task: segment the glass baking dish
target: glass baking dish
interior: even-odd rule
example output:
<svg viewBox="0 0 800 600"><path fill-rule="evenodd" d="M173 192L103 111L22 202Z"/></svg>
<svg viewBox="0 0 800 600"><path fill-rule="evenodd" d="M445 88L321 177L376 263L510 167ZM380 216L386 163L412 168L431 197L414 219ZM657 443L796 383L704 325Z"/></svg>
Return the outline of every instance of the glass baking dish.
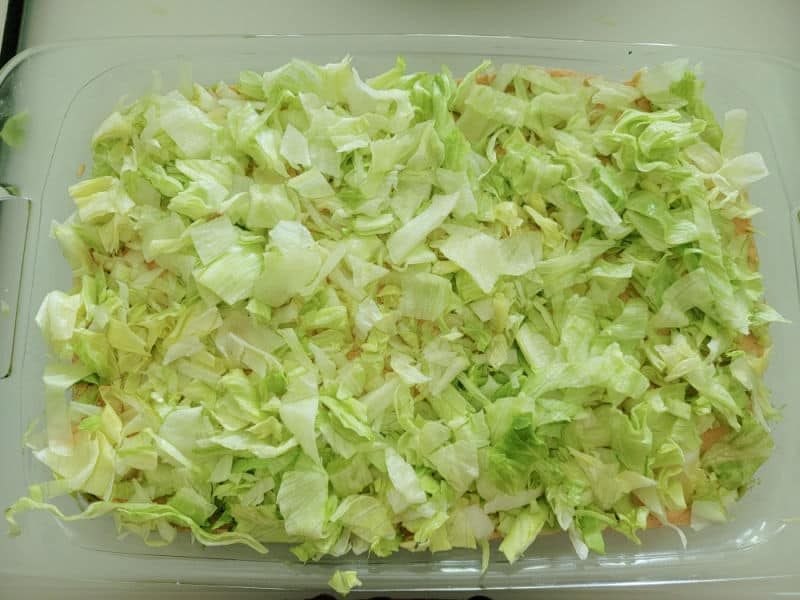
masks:
<svg viewBox="0 0 800 600"><path fill-rule="evenodd" d="M0 71L0 119L26 110L30 117L25 143L22 148L0 150L0 183L31 199L30 210L3 213L0 218L20 220L2 229L0 256L16 255L23 272L3 266L2 276L19 286L18 296L10 299L12 323L9 333L10 372L0 383L0 456L3 466L0 506L7 507L33 483L49 479L47 470L22 449L22 434L43 409L42 373L47 351L33 319L42 297L51 289L70 287L70 271L55 241L48 236L51 221L65 219L74 209L65 189L78 179L79 166L90 164L89 139L98 124L123 97L134 98L148 91L157 72L165 90L175 88L189 76L198 82L233 81L243 68L263 72L297 57L317 62L334 61L349 53L363 77L388 69L398 54L405 56L409 70L438 70L444 63L456 74L467 72L486 57L499 64L513 62L568 69L623 80L639 67L683 57L702 65L707 83L707 100L717 115L739 106L751 114L747 149L761 152L773 175L752 188L752 201L766 210L754 219L762 270L770 303L794 324L773 327L774 347L767 381L785 418L775 426L776 450L758 475L761 482L734 507L730 522L695 533L687 530L688 546L684 551L676 534L668 530L647 531L638 547L619 536L607 536L607 554L579 561L565 535L544 536L513 566L494 551L487 571L481 575L480 552L400 553L388 558L353 556L300 565L285 547L273 546L265 557L243 548L206 548L183 537L166 548L151 548L134 538L118 539L111 519L65 525L40 512L22 516L23 537L0 537L0 576L41 574L45 563L47 576L86 580L192 583L202 585L237 585L305 594L323 590L334 569L356 569L364 585L358 592L404 591L413 592L596 587L789 577L796 572L800 533L788 520L799 515L800 479L791 476L800 457L800 405L793 396L800 385L800 372L793 363L800 334L800 293L797 276L800 197L790 192L800 188L800 120L793 105L800 99L800 69L778 58L705 48L510 37L434 35L246 36L137 37L36 48L20 54ZM75 500L68 498L61 503L64 510L76 512Z"/></svg>

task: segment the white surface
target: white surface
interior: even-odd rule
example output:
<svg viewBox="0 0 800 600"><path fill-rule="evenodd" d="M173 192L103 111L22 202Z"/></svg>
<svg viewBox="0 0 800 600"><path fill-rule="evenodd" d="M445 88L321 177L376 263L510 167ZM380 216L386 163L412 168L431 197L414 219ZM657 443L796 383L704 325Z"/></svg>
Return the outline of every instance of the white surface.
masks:
<svg viewBox="0 0 800 600"><path fill-rule="evenodd" d="M21 39L23 47L85 38L149 34L234 33L427 32L526 35L544 37L656 42L727 47L779 55L800 62L800 40L795 33L800 19L800 2L781 0L754 2L748 8L734 8L732 2L717 0L702 2L680 0L636 3L616 1L600 2L585 0L570 2L493 2L470 0L428 2L424 1L374 0L334 2L242 0L236 3L204 0L176 0L171 2L106 0L28 0ZM245 589L237 592L202 592L189 586L149 585L144 589L125 586L63 584L46 580L14 578L0 582L0 598L48 598L57 594L63 598L108 598L169 597L236 598L265 597L264 593ZM657 592L642 587L626 595L589 593L578 597L572 593L562 597L691 598L700 596L734 598L763 597L765 590L757 583L750 584L689 586ZM800 590L783 586L780 592L800 595Z"/></svg>
<svg viewBox="0 0 800 600"><path fill-rule="evenodd" d="M139 585L127 584L59 585L47 580L32 580L13 577L9 580L4 580L0 589L0 598L24 598L32 600L55 598L59 600L132 600L139 598L177 600L263 600L269 597L263 591L250 589L226 590L217 590L179 584L147 584ZM629 600L635 599L660 600L703 599L748 600L761 599L767 597L759 583L745 586L738 583L689 584L681 588L654 588L643 585L623 593L619 589L550 591L540 592L476 594L469 595L454 593L436 598L460 599L489 597L493 600ZM800 597L800 591L787 589L778 597L788 600ZM365 600L371 597L353 592L347 600ZM428 600L421 596L405 594L397 597L409 600ZM329 590L321 590L319 594L329 594L328 598L337 597ZM386 599L385 595L372 597Z"/></svg>
<svg viewBox="0 0 800 600"><path fill-rule="evenodd" d="M800 38L796 34L800 21L800 2L792 0L749 0L742 2L727 0L646 0L568 1L526 0L356 0L348 1L290 0L241 0L226 2L215 0L28 0L21 44L29 46L69 39L142 34L237 33L459 33L525 35L542 37L674 43L713 46L763 52L800 60Z"/></svg>

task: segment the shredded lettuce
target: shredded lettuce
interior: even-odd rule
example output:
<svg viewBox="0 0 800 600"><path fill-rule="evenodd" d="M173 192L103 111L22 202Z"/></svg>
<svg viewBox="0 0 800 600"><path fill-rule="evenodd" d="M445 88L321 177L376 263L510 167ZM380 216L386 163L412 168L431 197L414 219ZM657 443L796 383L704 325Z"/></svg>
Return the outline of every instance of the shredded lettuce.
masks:
<svg viewBox="0 0 800 600"><path fill-rule="evenodd" d="M542 531L565 531L579 556L604 551L603 531L615 530L636 542L650 515L668 526L675 511L690 511L694 529L725 520L773 448L768 422L778 416L762 380L770 348L768 326L782 317L766 305L748 221L758 210L749 203L748 187L768 173L760 154L745 151L746 113L731 110L720 127L702 99L702 82L684 60L643 70L630 84L556 74L535 67L482 65L459 82L448 72L406 74L404 61L366 83L346 60L322 66L297 60L268 73L243 72L237 85L188 86L165 95L152 93L112 113L92 137L93 175L69 188L77 213L52 229L74 274L73 289L48 293L35 317L53 358L45 373L45 431L27 438L34 455L54 473L5 512L13 533L20 515L36 508L70 521L112 514L120 527L152 544L168 543L185 527L204 545L242 543L262 552L273 543L289 543L300 561L352 554L481 547L487 565L490 539L501 536L500 551L511 563L521 558ZM89 507L66 515L50 501L68 494L83 496ZM329 583L341 595L361 583L353 571L339 571ZM3 139L20 123L8 120Z"/></svg>

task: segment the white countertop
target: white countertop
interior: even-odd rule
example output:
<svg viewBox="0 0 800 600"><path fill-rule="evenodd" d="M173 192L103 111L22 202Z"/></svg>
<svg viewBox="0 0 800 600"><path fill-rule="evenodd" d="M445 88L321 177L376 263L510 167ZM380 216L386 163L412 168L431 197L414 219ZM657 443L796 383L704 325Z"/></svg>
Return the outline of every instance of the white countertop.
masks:
<svg viewBox="0 0 800 600"><path fill-rule="evenodd" d="M280 2L273 0L233 0L227 3L216 0L27 0L21 43L23 47L65 40L145 34L234 33L455 33L518 35L561 38L650 42L711 46L763 52L800 61L800 37L796 34L800 20L800 3L793 0L751 0L747 2L733 2L729 0L640 0L636 2L619 0L570 0L555 2L544 0L404 0L295 0Z"/></svg>
<svg viewBox="0 0 800 600"><path fill-rule="evenodd" d="M280 3L272 0L243 0L224 2L217 0L27 0L20 39L21 48L61 41L146 34L319 33L463 33L662 43L723 47L772 54L800 62L800 36L796 33L800 18L800 2L792 0L762 0L741 4L726 0L608 1L468 0L368 0L332 1L292 0ZM183 598L265 598L264 592L253 590L213 591L174 585L121 586L74 584L17 578L0 582L0 598L51 598L57 594L60 599L167 597L180 593ZM758 584L738 584L693 585L659 590L642 586L622 594L618 589L581 594L571 591L564 595L545 594L549 598L744 598L765 597L766 590ZM770 589L781 596L800 596L796 579Z"/></svg>

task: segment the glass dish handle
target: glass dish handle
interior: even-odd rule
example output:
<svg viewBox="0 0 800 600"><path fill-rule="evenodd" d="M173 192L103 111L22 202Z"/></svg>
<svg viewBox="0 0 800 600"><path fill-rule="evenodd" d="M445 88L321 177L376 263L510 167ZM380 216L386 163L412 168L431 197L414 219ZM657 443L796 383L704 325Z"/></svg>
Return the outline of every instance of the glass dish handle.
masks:
<svg viewBox="0 0 800 600"><path fill-rule="evenodd" d="M0 188L0 379L7 377L11 374L16 319L19 306L22 270L30 211L30 200L13 193L18 191L12 186L6 185Z"/></svg>

